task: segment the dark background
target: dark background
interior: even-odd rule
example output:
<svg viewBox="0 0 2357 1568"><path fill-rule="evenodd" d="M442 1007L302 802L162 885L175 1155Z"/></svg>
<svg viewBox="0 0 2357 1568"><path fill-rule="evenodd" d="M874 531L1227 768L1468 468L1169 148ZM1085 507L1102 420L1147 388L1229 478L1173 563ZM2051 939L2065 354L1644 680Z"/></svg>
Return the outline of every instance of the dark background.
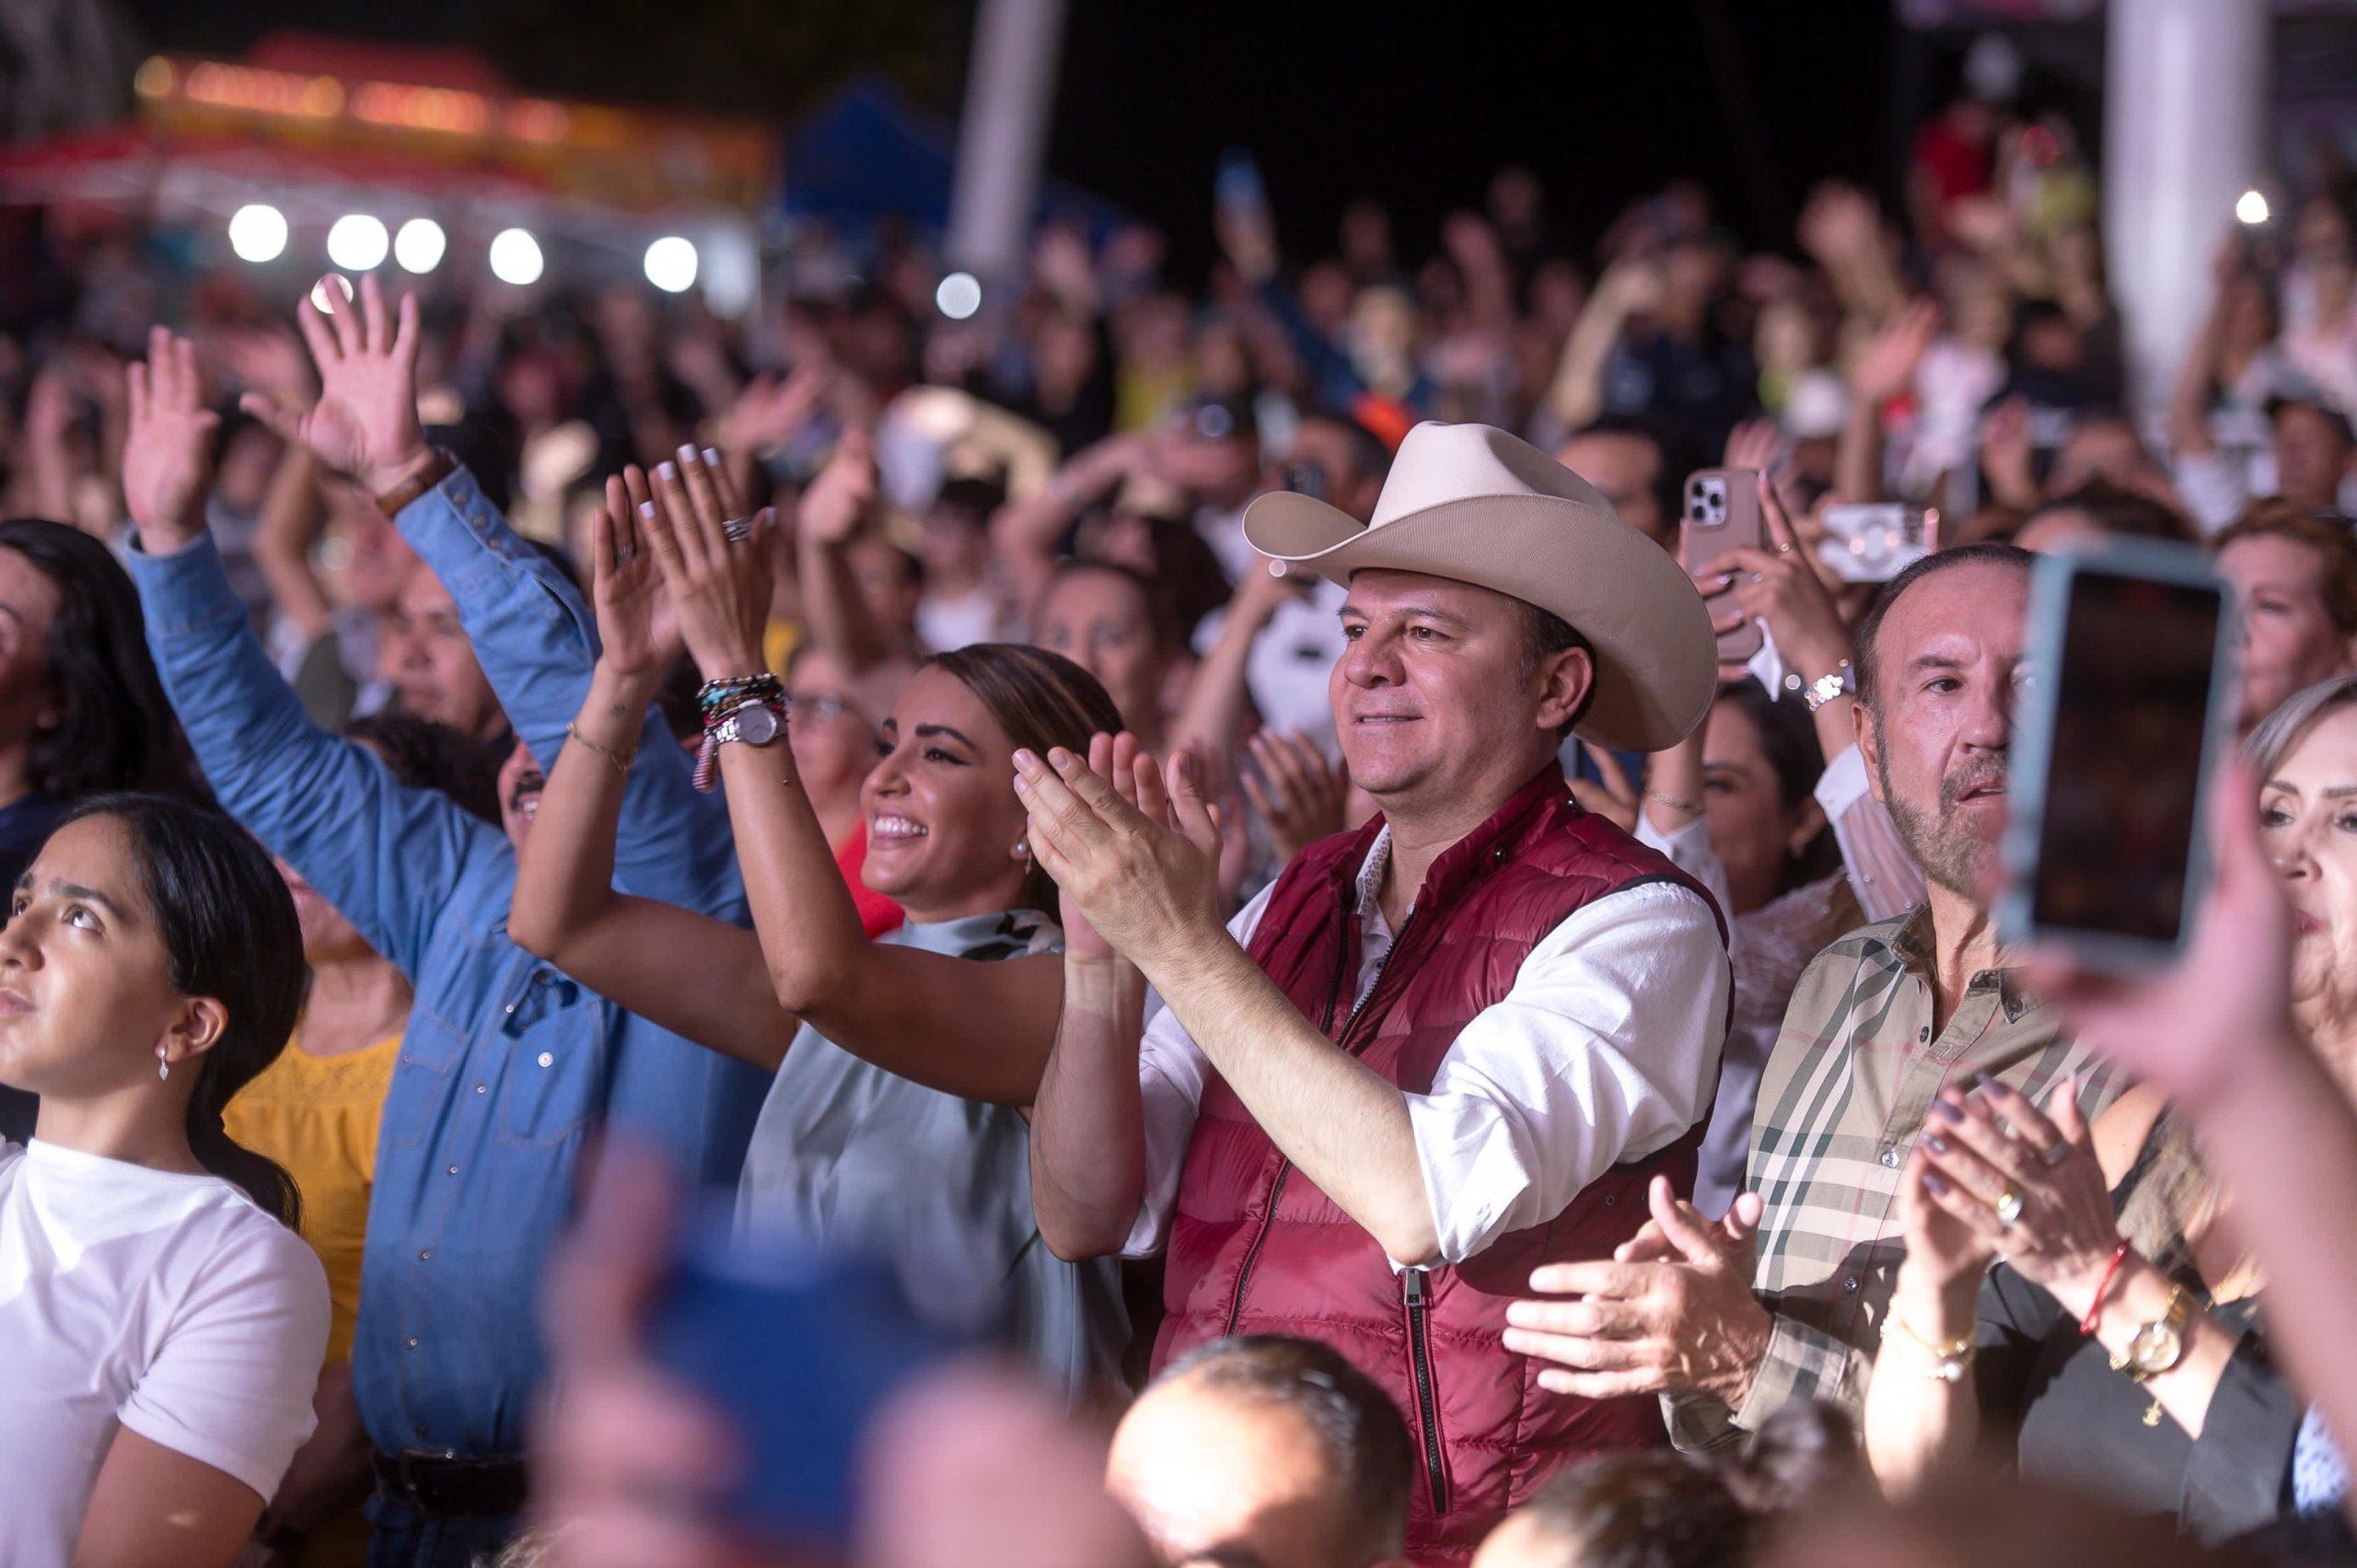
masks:
<svg viewBox="0 0 2357 1568"><path fill-rule="evenodd" d="M1518 5L1381 5L1070 0L1048 164L1054 173L1155 221L1171 233L1181 273L1208 254L1213 167L1223 147L1243 145L1258 155L1289 248L1323 250L1346 202L1375 194L1393 207L1406 255L1422 255L1441 215L1479 200L1489 174L1510 160L1532 167L1547 185L1559 228L1585 246L1627 200L1680 176L1703 180L1730 226L1753 243L1785 246L1797 201L1814 178L1837 172L1889 189L1900 115L1919 112L1933 86L1927 54L1896 34L1889 0L1587 0ZM790 122L853 75L878 72L948 119L958 112L975 8L970 0L122 0L147 47L235 55L274 27L473 47L519 87L553 94L699 108Z"/></svg>

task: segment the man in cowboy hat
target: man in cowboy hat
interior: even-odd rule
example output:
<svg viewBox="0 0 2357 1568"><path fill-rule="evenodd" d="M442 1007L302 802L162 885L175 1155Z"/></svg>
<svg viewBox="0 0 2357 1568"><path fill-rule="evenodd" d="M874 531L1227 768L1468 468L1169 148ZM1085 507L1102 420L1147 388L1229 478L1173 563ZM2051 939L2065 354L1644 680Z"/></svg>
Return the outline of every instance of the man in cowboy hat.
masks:
<svg viewBox="0 0 2357 1568"><path fill-rule="evenodd" d="M1064 1009L1032 1124L1033 1197L1044 1241L1062 1257L1168 1250L1159 1365L1222 1334L1285 1332L1333 1343L1399 1400L1419 1446L1409 1545L1423 1561L1457 1561L1558 1461L1595 1448L1659 1442L1659 1414L1641 1400L1575 1401L1539 1393L1534 1366L1502 1345L1505 1304L1538 1260L1606 1257L1644 1220L1652 1175L1690 1184L1695 1142L1713 1095L1731 982L1723 929L1707 898L1663 860L1571 800L1556 756L1565 733L1637 751L1667 748L1701 720L1715 690L1712 631L1695 589L1666 553L1618 518L1593 487L1515 437L1482 426L1423 424L1404 441L1369 525L1300 494L1263 495L1245 518L1256 549L1345 587L1345 647L1329 684L1343 754L1383 813L1363 830L1315 844L1225 928L1215 907L1217 829L1183 759L1166 776L1101 744L1097 761L1016 754L1033 850L1062 886L1070 930ZM1148 982L1166 1005L1143 1025Z"/></svg>

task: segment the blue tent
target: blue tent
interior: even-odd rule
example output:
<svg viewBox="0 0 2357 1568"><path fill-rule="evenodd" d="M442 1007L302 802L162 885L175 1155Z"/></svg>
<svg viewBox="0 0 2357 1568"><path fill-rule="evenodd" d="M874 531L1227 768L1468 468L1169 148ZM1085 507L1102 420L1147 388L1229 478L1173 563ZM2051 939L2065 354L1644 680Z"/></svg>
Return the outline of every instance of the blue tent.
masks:
<svg viewBox="0 0 2357 1568"><path fill-rule="evenodd" d="M781 208L788 218L819 218L856 230L893 218L936 233L946 226L956 165L956 129L952 124L910 104L886 82L870 78L853 81L802 121L786 137ZM1037 215L1078 217L1097 232L1134 221L1122 208L1051 179L1042 180Z"/></svg>

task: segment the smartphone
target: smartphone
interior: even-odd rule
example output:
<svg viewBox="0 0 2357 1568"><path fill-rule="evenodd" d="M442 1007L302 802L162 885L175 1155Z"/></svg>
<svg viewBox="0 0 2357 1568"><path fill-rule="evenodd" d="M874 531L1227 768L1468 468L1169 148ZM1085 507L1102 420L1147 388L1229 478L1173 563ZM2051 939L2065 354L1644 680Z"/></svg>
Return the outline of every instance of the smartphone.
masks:
<svg viewBox="0 0 2357 1568"><path fill-rule="evenodd" d="M890 1270L878 1262L842 1255L746 1243L735 1237L726 1208L716 1205L691 1225L650 1325L650 1350L656 1363L701 1394L730 1422L746 1455L741 1479L723 1506L730 1525L761 1539L806 1548L837 1547L848 1539L856 1511L855 1462L870 1418L909 1378L961 1348L958 1338L918 1318Z"/></svg>
<svg viewBox="0 0 2357 1568"><path fill-rule="evenodd" d="M1819 558L1844 581L1856 584L1885 583L1936 550L1937 512L1893 503L1832 505L1824 508L1823 522L1827 536L1818 548Z"/></svg>
<svg viewBox="0 0 2357 1568"><path fill-rule="evenodd" d="M1998 928L2006 943L2038 941L2064 946L2093 969L2131 973L2168 962L2185 942L2209 866L2203 800L2234 737L2236 633L2231 602L2205 552L2165 541L2120 540L2096 552L2043 556L2034 566L2025 668L2030 677L2016 710Z"/></svg>
<svg viewBox="0 0 2357 1568"><path fill-rule="evenodd" d="M1743 469L1706 469L1690 473L1685 481L1681 558L1689 572L1699 576L1715 560L1732 550L1761 550L1764 539L1759 495L1759 473ZM1760 652L1764 634L1757 621L1749 621L1718 637L1718 657L1722 663L1743 663Z"/></svg>

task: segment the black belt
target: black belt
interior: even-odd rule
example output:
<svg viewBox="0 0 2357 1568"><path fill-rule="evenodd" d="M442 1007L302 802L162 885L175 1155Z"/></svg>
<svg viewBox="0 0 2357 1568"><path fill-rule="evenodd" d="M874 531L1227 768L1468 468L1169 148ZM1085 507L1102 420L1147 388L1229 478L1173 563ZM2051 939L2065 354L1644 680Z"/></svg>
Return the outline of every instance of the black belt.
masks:
<svg viewBox="0 0 2357 1568"><path fill-rule="evenodd" d="M379 1488L431 1518L493 1517L521 1511L526 1500L526 1466L520 1455L463 1457L441 1449L406 1449L394 1454L372 1450L371 1464Z"/></svg>

